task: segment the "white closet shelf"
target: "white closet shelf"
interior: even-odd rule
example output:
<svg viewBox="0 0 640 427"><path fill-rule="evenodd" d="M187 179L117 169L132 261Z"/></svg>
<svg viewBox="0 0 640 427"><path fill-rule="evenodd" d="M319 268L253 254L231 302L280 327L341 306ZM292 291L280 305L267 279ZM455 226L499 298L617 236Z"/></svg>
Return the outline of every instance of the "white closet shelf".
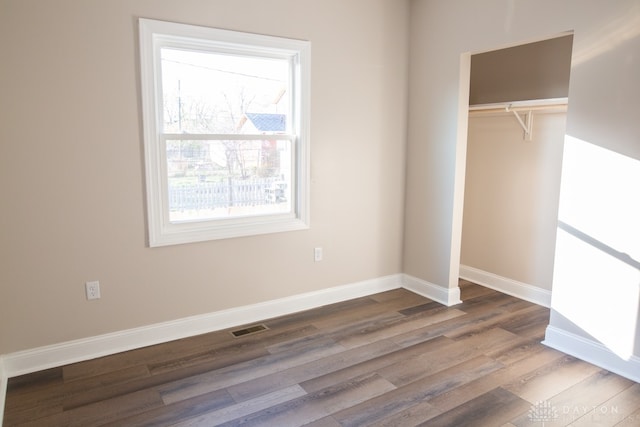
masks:
<svg viewBox="0 0 640 427"><path fill-rule="evenodd" d="M568 98L555 98L551 99L542 99L536 100L516 101L503 103L469 105L469 115L481 115L512 114L524 131L523 138L528 141L532 141L533 119L533 112L549 113L554 112L564 112L567 110ZM524 121L519 112L524 112Z"/></svg>

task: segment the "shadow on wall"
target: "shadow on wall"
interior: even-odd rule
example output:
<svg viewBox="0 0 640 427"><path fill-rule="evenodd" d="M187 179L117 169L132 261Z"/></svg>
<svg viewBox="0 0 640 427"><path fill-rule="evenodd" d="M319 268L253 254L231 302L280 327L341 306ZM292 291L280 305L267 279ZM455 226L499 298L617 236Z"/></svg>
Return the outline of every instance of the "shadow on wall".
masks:
<svg viewBox="0 0 640 427"><path fill-rule="evenodd" d="M638 316L640 301L640 198L637 191L640 186L640 161L567 135L565 143L553 288L552 309L583 331L600 342L625 361L638 352Z"/></svg>

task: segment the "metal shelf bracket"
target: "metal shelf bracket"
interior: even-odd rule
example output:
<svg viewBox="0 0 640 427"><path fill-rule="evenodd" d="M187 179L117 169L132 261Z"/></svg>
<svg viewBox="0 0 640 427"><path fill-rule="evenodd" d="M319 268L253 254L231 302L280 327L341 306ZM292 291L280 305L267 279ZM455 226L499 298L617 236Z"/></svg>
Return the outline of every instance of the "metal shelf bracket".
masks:
<svg viewBox="0 0 640 427"><path fill-rule="evenodd" d="M524 132L523 139L527 141L532 141L532 132L533 118L533 114L532 110L528 110L525 115L525 119L524 121L516 111L511 110L511 104L504 108L507 112L511 112L517 120Z"/></svg>

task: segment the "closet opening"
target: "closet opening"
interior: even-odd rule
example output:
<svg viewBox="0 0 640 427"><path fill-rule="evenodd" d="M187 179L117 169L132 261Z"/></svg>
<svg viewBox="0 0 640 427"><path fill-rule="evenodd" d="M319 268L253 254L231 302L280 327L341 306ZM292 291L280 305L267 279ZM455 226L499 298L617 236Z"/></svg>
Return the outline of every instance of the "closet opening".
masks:
<svg viewBox="0 0 640 427"><path fill-rule="evenodd" d="M464 168L464 185L461 196L461 237L459 267L459 278L548 307L550 307L562 164L573 35L566 33L548 39L470 55L469 102L465 159L458 167Z"/></svg>

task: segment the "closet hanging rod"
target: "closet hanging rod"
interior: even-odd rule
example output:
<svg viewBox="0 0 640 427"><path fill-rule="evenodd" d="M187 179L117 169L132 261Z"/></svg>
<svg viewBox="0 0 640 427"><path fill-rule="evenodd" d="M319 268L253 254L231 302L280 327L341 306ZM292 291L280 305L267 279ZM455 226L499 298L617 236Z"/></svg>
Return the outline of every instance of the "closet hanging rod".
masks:
<svg viewBox="0 0 640 427"><path fill-rule="evenodd" d="M517 111L538 111L542 110L565 111L568 103L568 98L554 98L552 99L547 99L523 101L517 101L501 103L482 104L470 105L469 108L469 112L478 112L489 113Z"/></svg>

